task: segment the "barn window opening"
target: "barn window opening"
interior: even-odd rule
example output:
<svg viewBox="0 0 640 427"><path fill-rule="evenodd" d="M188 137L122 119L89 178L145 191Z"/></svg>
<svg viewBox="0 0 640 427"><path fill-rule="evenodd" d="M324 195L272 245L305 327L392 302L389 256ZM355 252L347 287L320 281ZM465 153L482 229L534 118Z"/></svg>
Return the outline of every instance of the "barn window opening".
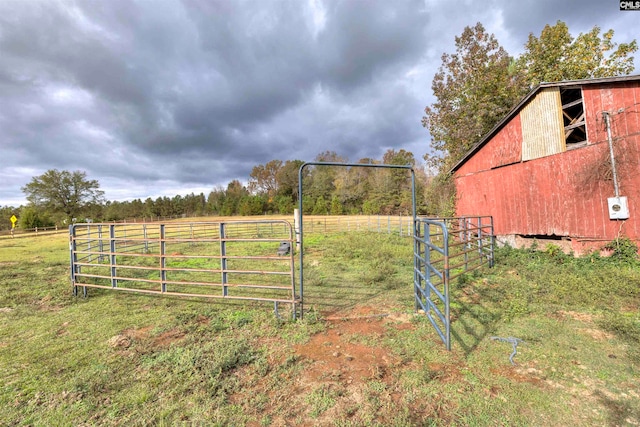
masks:
<svg viewBox="0 0 640 427"><path fill-rule="evenodd" d="M562 108L565 140L567 149L575 148L586 144L587 139L585 121L585 116L582 92L581 88L562 88L560 93Z"/></svg>

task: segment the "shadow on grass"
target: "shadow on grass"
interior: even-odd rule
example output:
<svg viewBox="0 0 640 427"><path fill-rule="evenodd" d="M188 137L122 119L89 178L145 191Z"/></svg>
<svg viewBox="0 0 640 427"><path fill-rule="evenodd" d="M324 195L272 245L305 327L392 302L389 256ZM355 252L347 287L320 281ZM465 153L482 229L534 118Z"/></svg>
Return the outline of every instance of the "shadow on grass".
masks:
<svg viewBox="0 0 640 427"><path fill-rule="evenodd" d="M630 425L638 425L636 424L640 419L640 410L636 407L632 406L631 402L627 401L618 401L611 399L611 397L607 396L597 389L594 394L599 401L607 410L608 424L613 426Z"/></svg>
<svg viewBox="0 0 640 427"><path fill-rule="evenodd" d="M491 309L481 301L477 301L472 303L466 302L454 292L452 298L450 311L452 319L450 332L451 331L452 342L462 347L466 356L471 353L478 347L479 343L493 332L497 323L502 318L496 309Z"/></svg>
<svg viewBox="0 0 640 427"><path fill-rule="evenodd" d="M373 285L355 282L348 283L337 277L326 280L320 285L305 285L304 294L305 307L313 307L317 310L324 313L339 311L345 311L359 305L366 305L374 299L383 295L386 291L383 286L372 284Z"/></svg>

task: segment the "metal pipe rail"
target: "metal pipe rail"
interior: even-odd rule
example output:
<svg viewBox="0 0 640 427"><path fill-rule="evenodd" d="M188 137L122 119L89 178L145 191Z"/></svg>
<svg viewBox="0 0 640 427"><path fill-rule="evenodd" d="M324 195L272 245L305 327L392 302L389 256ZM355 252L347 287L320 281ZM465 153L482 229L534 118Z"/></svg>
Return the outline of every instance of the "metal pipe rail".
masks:
<svg viewBox="0 0 640 427"><path fill-rule="evenodd" d="M446 346L447 350L451 350L450 315L450 290L451 280L466 273L487 264L493 267L495 243L492 217L482 217L441 218L416 218L414 241L414 286L415 308L423 311Z"/></svg>
<svg viewBox="0 0 640 427"><path fill-rule="evenodd" d="M162 224L155 223L121 224L75 224L69 227L71 275L74 296L81 287L85 295L88 287L152 294L273 302L277 312L279 303L291 304L294 318L302 298L296 294L293 250L287 256L275 256L279 243L286 242L293 248L295 240L291 224L283 220L260 220L253 221L182 223Z"/></svg>

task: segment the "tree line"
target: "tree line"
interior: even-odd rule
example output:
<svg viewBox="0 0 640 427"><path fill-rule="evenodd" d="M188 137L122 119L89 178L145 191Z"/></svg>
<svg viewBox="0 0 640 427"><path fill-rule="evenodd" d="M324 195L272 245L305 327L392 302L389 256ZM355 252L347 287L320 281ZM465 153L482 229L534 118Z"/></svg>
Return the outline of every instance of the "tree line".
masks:
<svg viewBox="0 0 640 427"><path fill-rule="evenodd" d="M588 32L573 36L564 22L559 21L554 25L546 25L538 37L531 33L520 56L514 58L500 45L495 35L487 33L482 23L466 27L460 36L455 37L455 52L442 54L442 63L432 82L432 90L436 101L425 108L422 124L431 136L429 152L423 156L426 164L418 165L412 152L389 149L381 159L360 158L356 163L375 163L414 166L416 171L416 192L420 214L447 216L454 213L455 191L449 170L459 160L511 110L524 95L541 82L547 82L624 75L634 71L633 55L637 50L637 40L620 44L613 41L613 29L602 33L600 27L595 26ZM23 229L86 219L112 221L133 218L169 216L291 214L298 203L298 171L303 160L273 160L253 168L246 184L236 180L215 188L207 196L203 194L128 201L105 201L97 181L86 179L86 173L51 170L29 182L23 189L29 202L26 207L0 207L0 230L10 228L9 217L18 216ZM303 196L303 211L308 214L408 214L411 210L410 182L407 171L371 168L315 166L305 169ZM348 162L347 158L332 151L324 151L313 160L328 162Z"/></svg>
<svg viewBox="0 0 640 427"><path fill-rule="evenodd" d="M254 166L245 185L236 179L223 186L214 187L207 196L203 193L121 201L106 201L98 181L88 179L84 171L60 171L54 169L34 178L22 188L29 204L18 207L0 207L1 229L11 228L9 218L14 215L19 218L19 227L26 229L89 221L120 221L125 219L191 216L219 216L279 214L292 214L299 204L298 175L302 160L272 160L264 164ZM316 166L304 168L303 191L303 211L307 214L370 214L409 215L412 209L411 180L409 170L402 169ZM425 191L430 179L423 166L417 165L413 153L405 150L388 149L381 159L363 158L354 163L370 164L413 165L416 176L416 194L421 213L429 213L425 199ZM315 156L315 162L330 162L347 163L349 159L331 151L326 151Z"/></svg>

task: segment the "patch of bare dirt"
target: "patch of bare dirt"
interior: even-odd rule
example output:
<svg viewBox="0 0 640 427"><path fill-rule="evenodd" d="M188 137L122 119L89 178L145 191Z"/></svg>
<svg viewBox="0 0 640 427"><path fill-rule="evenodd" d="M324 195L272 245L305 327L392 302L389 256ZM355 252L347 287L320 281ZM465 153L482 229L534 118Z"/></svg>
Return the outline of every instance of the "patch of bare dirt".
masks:
<svg viewBox="0 0 640 427"><path fill-rule="evenodd" d="M508 378L516 382L533 384L542 387L545 385L546 377L542 371L532 366L513 366L509 367L505 366L506 367L491 369L491 372L497 376Z"/></svg>
<svg viewBox="0 0 640 427"><path fill-rule="evenodd" d="M124 335L120 334L115 336L114 336L109 339L108 342L109 347L114 348L123 349L127 349L131 345L131 341L129 337L128 337Z"/></svg>
<svg viewBox="0 0 640 427"><path fill-rule="evenodd" d="M158 349L167 348L173 343L182 340L185 336L185 332L174 328L163 332L155 336L151 336L152 326L135 329L125 329L122 333L112 337L108 341L109 347L125 350L132 346L133 342L143 343L143 347L148 350L153 349Z"/></svg>
<svg viewBox="0 0 640 427"><path fill-rule="evenodd" d="M210 318L203 315L198 315L197 319L196 320L199 325L208 325L210 322Z"/></svg>
<svg viewBox="0 0 640 427"><path fill-rule="evenodd" d="M587 328L580 330L584 333L588 335L594 339L600 341L604 341L613 339L613 335L604 331L598 329L588 328Z"/></svg>
<svg viewBox="0 0 640 427"><path fill-rule="evenodd" d="M562 318L571 318L575 320L581 321L585 323L593 323L596 316L592 314L588 313L583 313L572 311L561 311L556 312Z"/></svg>
<svg viewBox="0 0 640 427"><path fill-rule="evenodd" d="M16 261L1 261L0 263L0 267L8 267L18 265L18 262Z"/></svg>
<svg viewBox="0 0 640 427"><path fill-rule="evenodd" d="M457 383L461 381L464 377L460 370L460 365L455 365L436 363L428 363L428 367L430 372L430 380L437 380L442 383Z"/></svg>
<svg viewBox="0 0 640 427"><path fill-rule="evenodd" d="M42 298L36 302L37 305L39 310L49 312L56 312L62 310L63 307L54 303L53 296L51 295L47 295Z"/></svg>
<svg viewBox="0 0 640 427"><path fill-rule="evenodd" d="M122 334L123 335L131 339L138 340L143 340L148 338L153 327L154 326L148 326L143 328L133 328L125 329Z"/></svg>
<svg viewBox="0 0 640 427"><path fill-rule="evenodd" d="M70 323L69 322L66 322L62 323L60 328L56 331L56 336L60 336L67 335L68 331L67 327L68 327Z"/></svg>
<svg viewBox="0 0 640 427"><path fill-rule="evenodd" d="M159 348L168 348L172 343L177 342L181 340L185 337L185 332L175 329L171 329L173 330L166 331L157 336L153 337L152 341L154 347Z"/></svg>
<svg viewBox="0 0 640 427"><path fill-rule="evenodd" d="M377 313L375 309L368 307L359 307L346 314L344 312L329 314L325 319L329 324L325 331L314 336L307 343L294 346L294 350L297 355L309 362L304 374L303 381L308 383L329 382L338 382L345 386L362 383L369 380L382 380L389 374L392 369L401 363L400 359L382 347L378 343L390 327L401 330L414 328L409 315L399 314Z"/></svg>
<svg viewBox="0 0 640 427"><path fill-rule="evenodd" d="M594 326L597 319L596 315L588 313L583 313L572 311L558 311L556 314L559 319L563 319L570 318L581 322L588 326L584 328L580 328L580 332L585 334L596 340L601 341L613 339L613 335L600 329L594 328L589 326Z"/></svg>
<svg viewBox="0 0 640 427"><path fill-rule="evenodd" d="M383 328L380 321L345 321L341 323L339 328L329 328L326 332L315 335L307 344L295 346L295 353L312 362L305 371L305 376L310 381L315 382L324 380L337 381L349 384L375 378L380 379L384 377L391 366L396 364L400 361L384 349L359 343L350 342L349 338L355 333L361 335L381 335Z"/></svg>
<svg viewBox="0 0 640 427"><path fill-rule="evenodd" d="M239 381L248 385L229 397L230 402L243 406L254 413L256 421L247 424L258 426L263 413L272 414L270 425L279 426L298 425L294 420L313 420L309 425L335 425L335 419L348 419L352 425L365 425L370 423L369 415L383 416L377 405L393 407L411 406L412 420L418 425L423 418L429 414L446 421L455 403L445 397L436 397L431 401L419 401L408 403L400 379L404 370L417 370L416 362L407 362L382 345L384 338L395 331L416 328L412 314L381 313L379 308L358 307L348 313L342 312L324 313L328 328L314 336L306 343L292 346L293 354L288 350L273 356L269 363L275 366L287 363L284 358L294 356L299 369L279 375L281 384L256 372L254 367L248 366L236 371ZM460 393L465 393L465 362L461 359L459 363L445 362L430 362L424 374L428 376L424 381L435 381L457 387ZM533 367L505 367L491 372L498 376L505 377L517 382L530 383L543 388L549 387L542 372ZM321 393L328 399L334 399L329 408L317 417L313 417L314 397ZM490 385L484 389L487 399L495 398L504 399L500 385ZM251 399L260 395L265 395L263 407L257 409ZM394 419L376 419L382 425L392 425Z"/></svg>

